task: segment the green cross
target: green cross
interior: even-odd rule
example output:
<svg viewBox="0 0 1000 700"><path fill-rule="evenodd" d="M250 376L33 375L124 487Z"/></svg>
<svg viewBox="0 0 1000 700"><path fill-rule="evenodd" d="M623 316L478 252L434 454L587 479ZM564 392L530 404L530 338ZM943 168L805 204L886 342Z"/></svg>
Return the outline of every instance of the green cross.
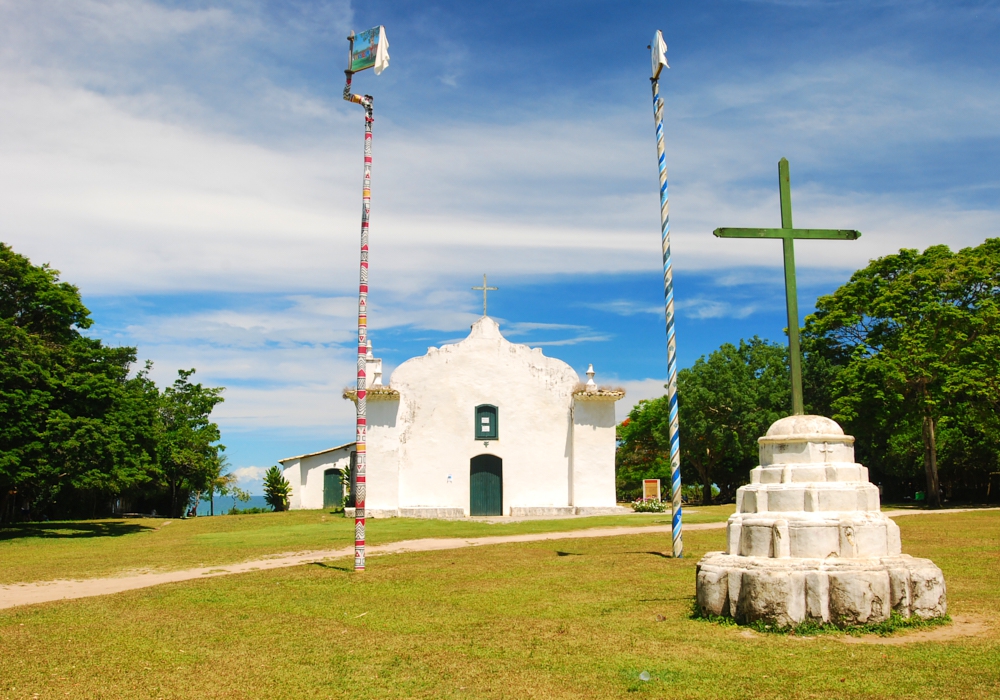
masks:
<svg viewBox="0 0 1000 700"><path fill-rule="evenodd" d="M782 158L778 164L781 214L781 228L717 228L714 232L715 237L730 238L777 238L782 240L783 245L786 300L788 323L789 355L792 395L792 413L797 416L804 413L799 327L793 239L820 239L855 240L862 234L855 230L809 229L794 229L792 225L789 166L787 159Z"/></svg>

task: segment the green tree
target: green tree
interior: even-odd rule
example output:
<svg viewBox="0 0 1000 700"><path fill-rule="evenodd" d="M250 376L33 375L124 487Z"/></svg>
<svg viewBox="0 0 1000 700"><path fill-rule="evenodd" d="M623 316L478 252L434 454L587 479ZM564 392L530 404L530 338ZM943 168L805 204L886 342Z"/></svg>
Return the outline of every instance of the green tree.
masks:
<svg viewBox="0 0 1000 700"><path fill-rule="evenodd" d="M725 344L708 356L699 358L692 367L681 370L678 375L678 404L682 472L697 474L704 504L712 501L712 483L718 484L723 500L732 498L738 485L746 480L749 471L756 463L758 438L777 419L787 414L790 398L786 350L781 346L755 337L748 341L741 340L739 346ZM667 398L661 397L638 404L618 429L619 447L615 458L619 491L635 485L643 478L665 478L669 476L669 420Z"/></svg>
<svg viewBox="0 0 1000 700"><path fill-rule="evenodd" d="M170 493L171 511L173 517L179 517L188 500L189 494L207 491L221 471L223 446L219 442L221 435L218 425L210 420L210 415L216 405L222 402L223 388L208 387L190 381L196 370L178 370L178 377L171 386L163 391L160 406L161 433L160 440L160 466L162 479Z"/></svg>
<svg viewBox="0 0 1000 700"><path fill-rule="evenodd" d="M725 344L705 358L699 358L693 366L678 373L679 420L682 461L694 469L702 485L703 504L711 503L711 483L718 482L727 499L732 497L737 486L745 481L750 470L757 464L758 450L757 440L775 420L787 415L790 402L790 391L786 347L754 337L749 341L741 340L739 346Z"/></svg>
<svg viewBox="0 0 1000 700"><path fill-rule="evenodd" d="M98 340L80 335L92 322L75 286L59 281L58 272L45 265L37 266L0 242L0 457L0 521L14 516L19 508L44 511L61 498L71 512L93 515L100 500L152 480L156 468L155 410L158 394L145 370L130 378L135 348L108 348ZM89 510L80 512L82 500L90 504Z"/></svg>
<svg viewBox="0 0 1000 700"><path fill-rule="evenodd" d="M210 505L210 515L214 515L214 497L216 493L222 496L229 494L229 489L236 486L237 482L237 476L231 472L223 472L229 465L228 460L225 455L220 455L218 462L218 467L214 475L209 480L207 490L201 495L207 495Z"/></svg>
<svg viewBox="0 0 1000 700"><path fill-rule="evenodd" d="M996 415L1000 393L1000 239L989 239L979 246L952 253L946 245L933 246L922 252L908 249L873 261L832 294L818 299L816 313L806 319L806 333L813 348L827 347L824 354L840 367L832 375L832 416L846 425L872 451L871 458L883 453L885 470L905 474L922 461L928 505L939 507L939 455L951 455L950 471L958 472L965 448L990 455L988 462L995 464L998 440Z"/></svg>
<svg viewBox="0 0 1000 700"><path fill-rule="evenodd" d="M615 462L616 474L616 490L618 500L634 500L642 495L641 483L643 479L667 479L669 484L670 468L668 444L658 438L660 425L667 417L667 400L665 396L649 400L641 400L633 407L628 417L616 427L617 445Z"/></svg>
<svg viewBox="0 0 1000 700"><path fill-rule="evenodd" d="M288 509L288 506L291 489L289 482L283 477L282 470L276 466L271 466L265 474L264 483L264 493L266 502L272 507L274 511L284 511Z"/></svg>

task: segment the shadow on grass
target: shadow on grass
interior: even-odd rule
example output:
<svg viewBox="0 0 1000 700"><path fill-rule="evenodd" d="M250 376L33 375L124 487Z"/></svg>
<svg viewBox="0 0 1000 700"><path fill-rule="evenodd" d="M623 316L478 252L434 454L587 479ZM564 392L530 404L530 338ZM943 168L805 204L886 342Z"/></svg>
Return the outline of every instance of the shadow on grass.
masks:
<svg viewBox="0 0 1000 700"><path fill-rule="evenodd" d="M626 554L643 554L650 555L666 559L673 559L672 555L668 553L659 552L655 551L631 551Z"/></svg>
<svg viewBox="0 0 1000 700"><path fill-rule="evenodd" d="M554 552L560 557L575 556L582 556L582 554L562 551L558 551Z"/></svg>
<svg viewBox="0 0 1000 700"><path fill-rule="evenodd" d="M82 538L113 537L155 530L153 526L133 522L117 521L102 521L100 522L69 522L27 523L0 527L0 541L31 538L66 539Z"/></svg>
<svg viewBox="0 0 1000 700"><path fill-rule="evenodd" d="M322 562L312 562L312 565L317 567L322 568L341 571L348 572L353 572L353 566L350 567L346 566L337 566L329 564Z"/></svg>

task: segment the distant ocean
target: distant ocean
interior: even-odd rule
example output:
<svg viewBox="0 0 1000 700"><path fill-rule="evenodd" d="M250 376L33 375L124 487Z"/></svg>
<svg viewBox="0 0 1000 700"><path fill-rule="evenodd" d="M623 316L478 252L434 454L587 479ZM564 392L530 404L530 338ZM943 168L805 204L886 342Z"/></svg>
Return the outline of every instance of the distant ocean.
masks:
<svg viewBox="0 0 1000 700"><path fill-rule="evenodd" d="M214 500L214 507L215 515L222 515L228 513L234 506L241 510L254 507L271 509L263 496L251 496L248 502L241 502L227 496L216 496ZM199 501L197 512L197 516L208 516L210 513L210 504L208 500Z"/></svg>

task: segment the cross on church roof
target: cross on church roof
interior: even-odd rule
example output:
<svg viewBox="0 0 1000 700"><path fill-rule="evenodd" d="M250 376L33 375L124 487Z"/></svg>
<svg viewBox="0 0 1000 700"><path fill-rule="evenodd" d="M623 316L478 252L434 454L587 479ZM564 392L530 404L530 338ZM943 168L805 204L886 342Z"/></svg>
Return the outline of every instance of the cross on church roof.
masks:
<svg viewBox="0 0 1000 700"><path fill-rule="evenodd" d="M483 316L487 316L487 291L494 291L498 290L498 287L487 286L487 276L484 272L483 278L483 282L482 286L471 288L474 290L483 290Z"/></svg>

